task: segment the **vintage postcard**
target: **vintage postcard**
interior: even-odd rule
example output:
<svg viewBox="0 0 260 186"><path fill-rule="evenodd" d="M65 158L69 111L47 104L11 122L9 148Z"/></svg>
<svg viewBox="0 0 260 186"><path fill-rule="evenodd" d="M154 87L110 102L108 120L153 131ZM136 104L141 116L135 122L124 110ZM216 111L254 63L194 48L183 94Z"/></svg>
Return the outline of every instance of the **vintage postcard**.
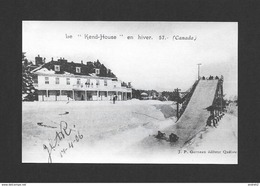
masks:
<svg viewBox="0 0 260 186"><path fill-rule="evenodd" d="M22 21L22 163L139 163L152 164L156 163L171 164L238 164L238 91L238 22L143 22L133 21L129 22L97 21Z"/></svg>

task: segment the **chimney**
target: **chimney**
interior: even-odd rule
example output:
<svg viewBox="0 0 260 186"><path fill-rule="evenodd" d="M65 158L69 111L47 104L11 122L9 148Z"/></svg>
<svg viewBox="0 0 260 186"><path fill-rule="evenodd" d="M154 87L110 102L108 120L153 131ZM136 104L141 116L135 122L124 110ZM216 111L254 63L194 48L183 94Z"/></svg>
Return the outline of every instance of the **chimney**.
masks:
<svg viewBox="0 0 260 186"><path fill-rule="evenodd" d="M58 59L58 62L65 63L68 61L64 58L60 57L60 59Z"/></svg>
<svg viewBox="0 0 260 186"><path fill-rule="evenodd" d="M42 56L41 58L39 54L36 58L35 56L35 64L38 66L43 64L43 61Z"/></svg>
<svg viewBox="0 0 260 186"><path fill-rule="evenodd" d="M53 56L51 60L52 62L53 60Z"/></svg>
<svg viewBox="0 0 260 186"><path fill-rule="evenodd" d="M131 85L131 82L128 82L128 86L130 89Z"/></svg>
<svg viewBox="0 0 260 186"><path fill-rule="evenodd" d="M83 64L83 60L81 60L81 64Z"/></svg>
<svg viewBox="0 0 260 186"><path fill-rule="evenodd" d="M88 64L89 66L93 64L92 62L87 62L87 66Z"/></svg>

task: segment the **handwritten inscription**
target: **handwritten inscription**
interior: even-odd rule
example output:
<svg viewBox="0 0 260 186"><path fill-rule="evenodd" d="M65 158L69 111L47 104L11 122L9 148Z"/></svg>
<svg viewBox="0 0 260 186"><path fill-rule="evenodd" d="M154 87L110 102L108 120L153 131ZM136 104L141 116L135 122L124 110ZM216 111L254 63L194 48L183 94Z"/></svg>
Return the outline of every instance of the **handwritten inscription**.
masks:
<svg viewBox="0 0 260 186"><path fill-rule="evenodd" d="M69 136L71 137L75 137L72 140L68 141L67 146L62 148L60 151L60 155L62 158L65 153L66 155L67 150L71 148L74 148L74 143L79 142L83 137L83 136L79 131L75 130L75 126L74 124L74 128L69 128L67 122L63 121L61 121L59 125L59 130L55 132L55 136L54 139L49 142L49 144L43 144L44 151L45 150L46 150L48 154L48 163L52 163L52 152L56 150L56 149L60 144L60 142L66 139L68 140Z"/></svg>

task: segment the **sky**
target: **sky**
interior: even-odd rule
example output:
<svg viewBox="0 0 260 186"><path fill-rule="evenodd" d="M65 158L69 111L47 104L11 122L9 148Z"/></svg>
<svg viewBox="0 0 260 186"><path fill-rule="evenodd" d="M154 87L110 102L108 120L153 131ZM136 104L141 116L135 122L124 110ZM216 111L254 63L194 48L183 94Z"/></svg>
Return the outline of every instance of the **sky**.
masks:
<svg viewBox="0 0 260 186"><path fill-rule="evenodd" d="M22 49L26 54L27 59L33 61L37 55L45 57L47 62L53 57L54 60L63 57L69 61L78 62L96 61L97 59L113 72L120 80L131 83L135 89L153 89L159 91L173 91L176 87L184 91L189 89L198 77L198 64L201 63L200 70L200 75L208 77L210 75L216 76L224 75L224 93L226 97L237 95L238 73L238 24L234 22L131 22L86 21L23 21L22 36ZM86 39L84 35L99 36L101 35L116 36L116 39ZM138 36L152 36L150 40L142 39L138 39ZM193 40L175 40L181 37L189 37ZM159 40L159 36L164 36L167 40ZM66 38L66 35L71 36L73 38ZM128 36L133 36L131 40Z"/></svg>

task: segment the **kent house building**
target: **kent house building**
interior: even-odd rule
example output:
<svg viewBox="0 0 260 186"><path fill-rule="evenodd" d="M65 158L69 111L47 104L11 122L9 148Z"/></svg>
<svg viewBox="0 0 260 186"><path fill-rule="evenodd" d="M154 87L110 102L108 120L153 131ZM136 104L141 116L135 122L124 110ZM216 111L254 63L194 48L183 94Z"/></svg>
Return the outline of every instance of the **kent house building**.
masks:
<svg viewBox="0 0 260 186"><path fill-rule="evenodd" d="M80 63L69 62L63 58L61 58L56 61L52 60L46 63L43 59L39 56L35 58L35 62L37 67L31 71L34 75L34 85L38 92L38 101L66 101L71 100L80 101L93 101L112 100L115 95L118 100L124 100L131 99L132 95L132 90L130 82L127 84L117 79L117 78L113 73L97 60L96 62L88 62L84 64L82 60Z"/></svg>

